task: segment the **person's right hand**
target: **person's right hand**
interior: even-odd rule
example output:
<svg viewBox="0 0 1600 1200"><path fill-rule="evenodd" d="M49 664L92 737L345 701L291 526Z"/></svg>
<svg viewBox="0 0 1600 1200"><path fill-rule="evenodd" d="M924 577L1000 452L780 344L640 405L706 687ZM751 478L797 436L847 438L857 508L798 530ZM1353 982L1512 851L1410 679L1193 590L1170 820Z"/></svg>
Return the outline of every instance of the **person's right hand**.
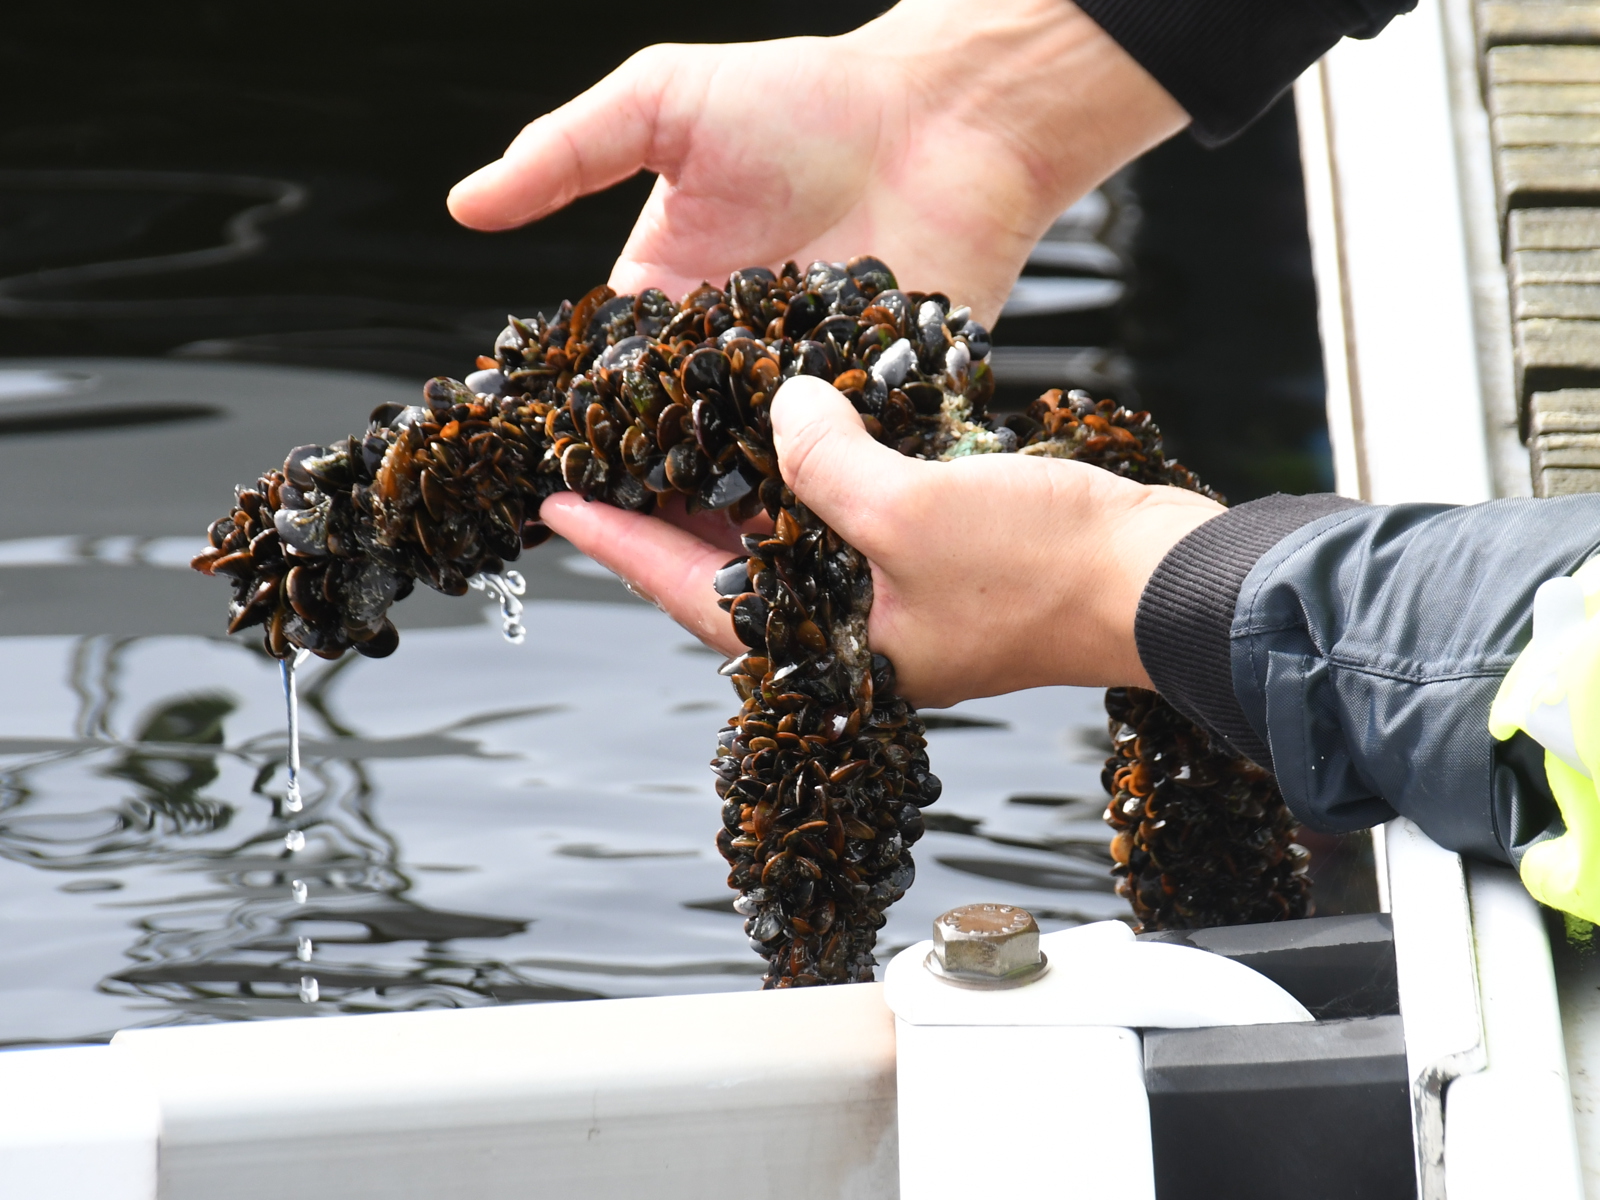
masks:
<svg viewBox="0 0 1600 1200"><path fill-rule="evenodd" d="M1142 590L1162 558L1182 537L1223 510L1219 504L1195 492L1145 486L1084 463L1020 454L980 454L940 463L906 457L872 439L848 399L823 380L800 375L782 384L773 402L772 421L783 478L806 505L868 558L875 589L868 625L869 645L894 661L900 693L917 705L941 707L967 699L1049 684L1151 685L1134 644L1134 622ZM628 579L695 635L730 656L742 651L729 618L719 607L711 578L738 544L719 513L679 525L561 493L544 500L539 516L579 549Z"/></svg>
<svg viewBox="0 0 1600 1200"><path fill-rule="evenodd" d="M647 169L660 176L609 280L619 292L658 286L676 299L704 280L720 281L736 268L873 254L892 266L904 288L944 292L992 325L1033 245L1060 211L1138 153L1181 128L1188 118L1166 92L1097 25L1067 0L904 0L884 15L845 36L727 45L658 45L641 52L578 98L526 126L500 159L456 185L448 203L455 218L485 231L518 226Z"/></svg>

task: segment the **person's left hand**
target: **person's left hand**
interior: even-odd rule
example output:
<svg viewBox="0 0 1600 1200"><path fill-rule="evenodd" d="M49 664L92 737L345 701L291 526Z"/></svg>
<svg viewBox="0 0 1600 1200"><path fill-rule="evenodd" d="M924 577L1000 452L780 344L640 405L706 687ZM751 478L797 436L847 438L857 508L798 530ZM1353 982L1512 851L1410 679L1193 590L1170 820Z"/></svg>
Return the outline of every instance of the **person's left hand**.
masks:
<svg viewBox="0 0 1600 1200"><path fill-rule="evenodd" d="M610 285L624 294L655 285L676 299L704 280L719 282L733 269L873 254L890 265L904 288L944 292L992 325L1036 240L1063 209L1140 152L1182 128L1188 116L1151 76L1089 17L1067 0L903 0L891 10L845 35L737 44L652 46L638 53L586 92L529 124L498 159L459 183L449 196L450 212L469 227L491 231L521 225L644 170L656 173L657 183L611 273Z"/></svg>
<svg viewBox="0 0 1600 1200"><path fill-rule="evenodd" d="M1194 492L1140 485L1086 464L1028 455L990 453L940 463L908 458L872 439L846 398L824 381L800 375L785 383L774 398L773 427L783 477L799 498L869 559L876 592L867 630L872 648L895 662L900 693L919 706L943 707L965 699L1049 684L1150 685L1134 644L1134 618L1145 583L1170 547L1222 508ZM540 518L584 552L620 574L703 642L731 656L743 651L711 585L712 575L740 550L737 530L719 513L664 521L559 493L544 501Z"/></svg>

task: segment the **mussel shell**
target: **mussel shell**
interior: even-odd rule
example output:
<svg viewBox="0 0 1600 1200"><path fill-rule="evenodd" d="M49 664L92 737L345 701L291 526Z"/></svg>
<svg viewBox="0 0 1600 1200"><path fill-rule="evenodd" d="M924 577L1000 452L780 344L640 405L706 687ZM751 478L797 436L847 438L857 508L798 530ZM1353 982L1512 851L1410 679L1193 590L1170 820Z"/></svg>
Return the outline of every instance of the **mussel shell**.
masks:
<svg viewBox="0 0 1600 1200"><path fill-rule="evenodd" d="M428 381L422 389L425 402L430 410L435 414L443 414L460 404L471 404L475 398L474 393L461 382L442 375Z"/></svg>
<svg viewBox="0 0 1600 1200"><path fill-rule="evenodd" d="M989 332L984 326L973 320L968 319L957 335L966 342L972 358L976 360L986 357L992 350L992 340Z"/></svg>
<svg viewBox="0 0 1600 1200"><path fill-rule="evenodd" d="M679 378L686 394L692 397L702 396L713 391L726 395L729 389L730 364L727 354L720 349L704 348L693 353L685 361L679 373Z"/></svg>
<svg viewBox="0 0 1600 1200"><path fill-rule="evenodd" d="M634 305L635 330L638 335L650 338L658 336L667 326L677 311L677 307L666 293L656 288L646 288L636 299Z"/></svg>
<svg viewBox="0 0 1600 1200"><path fill-rule="evenodd" d="M846 269L864 296L874 297L880 292L897 287L895 278L891 270L881 260L869 255L861 255L853 258L847 262Z"/></svg>
<svg viewBox="0 0 1600 1200"><path fill-rule="evenodd" d="M832 342L836 355L853 349L859 334L859 322L852 316L840 314L827 318L811 331L810 340L825 343Z"/></svg>
<svg viewBox="0 0 1600 1200"><path fill-rule="evenodd" d="M274 513L274 525L283 542L302 554L313 556L327 555L327 517L329 504L325 501L314 507L300 510L280 509Z"/></svg>
<svg viewBox="0 0 1600 1200"><path fill-rule="evenodd" d="M691 413L696 442L709 458L715 458L729 441L729 424L724 414L719 396L703 396L693 402Z"/></svg>
<svg viewBox="0 0 1600 1200"><path fill-rule="evenodd" d="M724 303L717 303L707 310L704 319L704 327L708 338L714 339L719 337L725 332L736 325L736 319L730 306Z"/></svg>
<svg viewBox="0 0 1600 1200"><path fill-rule="evenodd" d="M872 305L889 311L893 316L896 325L904 332L911 323L913 316L913 306L908 296L902 291L896 288L890 288L875 295L872 299Z"/></svg>
<svg viewBox="0 0 1600 1200"><path fill-rule="evenodd" d="M613 473L609 476L610 484L607 497L608 502L624 510L646 512L653 510L655 503L655 495L641 480L630 474L624 473Z"/></svg>
<svg viewBox="0 0 1600 1200"><path fill-rule="evenodd" d="M810 332L827 314L828 303L818 293L807 291L791 298L783 318L781 329L785 338L797 341L806 337Z"/></svg>
<svg viewBox="0 0 1600 1200"><path fill-rule="evenodd" d="M766 650L766 628L768 620L768 603L755 593L745 593L735 597L730 612L735 634L743 644L755 650Z"/></svg>
<svg viewBox="0 0 1600 1200"><path fill-rule="evenodd" d="M745 326L736 324L722 332L717 338L717 347L726 351L731 343L742 340L753 340L756 336L754 331Z"/></svg>
<svg viewBox="0 0 1600 1200"><path fill-rule="evenodd" d="M291 450L285 460L282 468L285 477L293 485L304 490L310 490L315 487L315 481L303 465L306 460L323 454L323 447L316 445L302 445Z"/></svg>
<svg viewBox="0 0 1600 1200"><path fill-rule="evenodd" d="M663 494L675 490L668 478L666 472L666 456L662 455L653 459L642 477L642 481L646 488L654 493Z"/></svg>
<svg viewBox="0 0 1600 1200"><path fill-rule="evenodd" d="M391 655L398 648L399 640L398 631L391 621L385 619L382 626L377 633L367 640L355 642L354 647L357 653L369 658L382 658Z"/></svg>
<svg viewBox="0 0 1600 1200"><path fill-rule="evenodd" d="M596 309L585 334L585 340L595 346L610 346L635 336L634 311L636 297L632 295L618 295L608 300Z"/></svg>
<svg viewBox="0 0 1600 1200"><path fill-rule="evenodd" d="M510 394L511 388L510 383L503 371L497 368L487 368L469 374L463 382L472 393L498 397Z"/></svg>
<svg viewBox="0 0 1600 1200"><path fill-rule="evenodd" d="M747 557L740 556L725 564L714 576L713 585L718 594L725 597L737 596L751 591Z"/></svg>
<svg viewBox="0 0 1600 1200"><path fill-rule="evenodd" d="M620 453L625 468L632 474L642 475L648 467L652 447L648 436L639 425L629 425L621 440Z"/></svg>
<svg viewBox="0 0 1600 1200"><path fill-rule="evenodd" d="M605 405L596 402L588 405L585 414L585 433L590 446L597 457L606 455L615 441L615 424Z"/></svg>
<svg viewBox="0 0 1600 1200"><path fill-rule="evenodd" d="M668 483L679 492L690 495L694 494L709 465L705 456L695 444L688 442L679 442L670 449L665 460L665 476Z"/></svg>
<svg viewBox="0 0 1600 1200"><path fill-rule="evenodd" d="M585 474L594 456L589 446L582 441L575 441L567 446L560 459L562 477L568 488L581 494L585 489Z"/></svg>
<svg viewBox="0 0 1600 1200"><path fill-rule="evenodd" d="M831 381L837 373L837 357L830 346L813 340L802 340L793 345L790 374L807 375Z"/></svg>
<svg viewBox="0 0 1600 1200"><path fill-rule="evenodd" d="M607 370L623 369L635 363L643 356L650 346L650 339L640 334L622 339L609 346L601 355L597 365L600 369Z"/></svg>

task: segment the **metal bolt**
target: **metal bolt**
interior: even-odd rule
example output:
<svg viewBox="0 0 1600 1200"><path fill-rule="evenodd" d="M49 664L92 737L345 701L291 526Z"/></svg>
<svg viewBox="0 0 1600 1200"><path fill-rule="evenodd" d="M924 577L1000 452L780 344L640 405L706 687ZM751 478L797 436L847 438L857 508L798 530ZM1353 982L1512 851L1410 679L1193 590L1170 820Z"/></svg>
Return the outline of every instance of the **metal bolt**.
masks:
<svg viewBox="0 0 1600 1200"><path fill-rule="evenodd" d="M933 973L950 982L965 986L994 988L1016 986L1040 975L1048 964L1039 949L1039 930L1033 915L1020 908L1005 904L982 903L962 906L942 914L933 924L933 951L926 964Z"/></svg>

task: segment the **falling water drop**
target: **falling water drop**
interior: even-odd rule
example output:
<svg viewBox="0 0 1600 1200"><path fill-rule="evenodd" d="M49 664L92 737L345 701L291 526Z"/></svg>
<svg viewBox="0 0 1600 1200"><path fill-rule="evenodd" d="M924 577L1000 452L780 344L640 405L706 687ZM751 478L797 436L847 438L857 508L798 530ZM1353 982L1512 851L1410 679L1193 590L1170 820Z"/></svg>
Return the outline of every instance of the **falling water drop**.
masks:
<svg viewBox="0 0 1600 1200"><path fill-rule="evenodd" d="M306 903L308 896L308 888L305 882L296 878L291 884L291 890L292 896L296 904L302 904Z"/></svg>
<svg viewBox="0 0 1600 1200"><path fill-rule="evenodd" d="M283 805L284 812L293 813L301 811L303 804L300 786L300 754L296 668L310 656L308 651L301 649L280 661L280 672L286 707L287 727L287 780Z"/></svg>
<svg viewBox="0 0 1600 1200"><path fill-rule="evenodd" d="M313 943L311 938L304 936L298 937L297 950L297 956L300 961L305 962L311 961L313 954Z"/></svg>
<svg viewBox="0 0 1600 1200"><path fill-rule="evenodd" d="M298 852L304 848L306 841L303 831L294 828L285 835L284 842L286 849L291 852Z"/></svg>
<svg viewBox="0 0 1600 1200"><path fill-rule="evenodd" d="M502 573L481 573L472 577L468 582L473 589L484 592L488 598L499 604L502 618L502 632L505 639L512 644L522 644L526 637L526 628L519 619L524 607L520 597L526 592L526 581L518 571L510 570Z"/></svg>
<svg viewBox="0 0 1600 1200"><path fill-rule="evenodd" d="M299 995L302 1002L307 1003L315 1003L319 997L319 987L317 979L313 976L306 975L301 977L300 982Z"/></svg>

